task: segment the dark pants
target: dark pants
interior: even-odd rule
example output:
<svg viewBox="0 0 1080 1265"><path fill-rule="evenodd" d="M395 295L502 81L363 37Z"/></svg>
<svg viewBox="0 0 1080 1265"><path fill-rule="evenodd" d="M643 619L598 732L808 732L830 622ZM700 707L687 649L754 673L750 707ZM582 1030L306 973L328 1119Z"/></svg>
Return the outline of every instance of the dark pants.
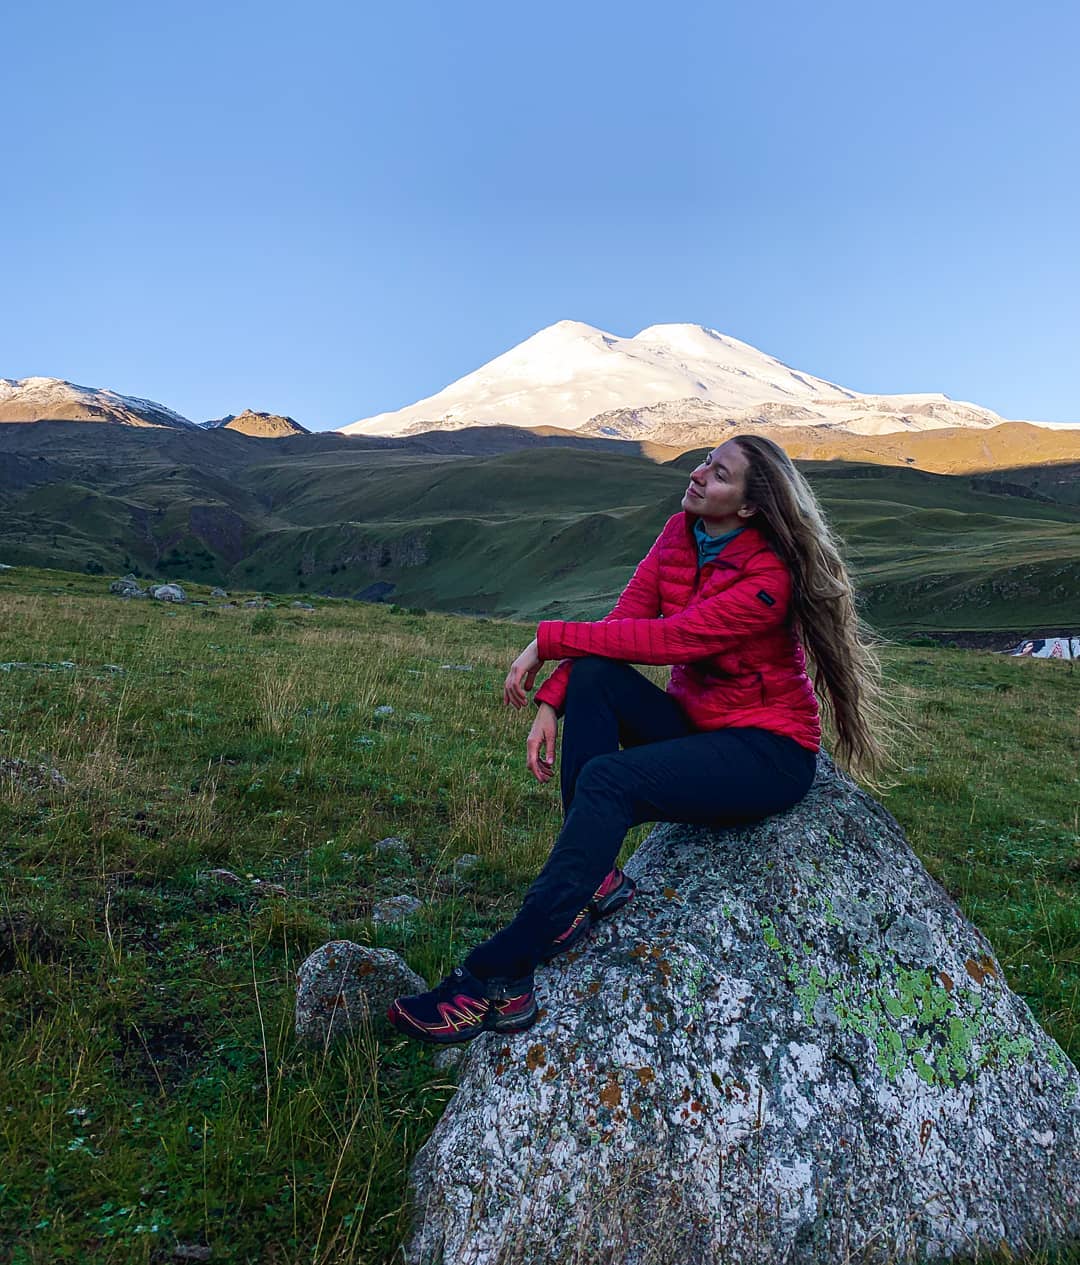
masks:
<svg viewBox="0 0 1080 1265"><path fill-rule="evenodd" d="M815 776L816 756L791 739L752 727L693 731L675 700L629 665L610 659L590 657L576 660L568 683L562 736L561 775L564 825L546 864L526 894L521 910L509 925L472 951L464 965L480 978L520 979L531 972L554 937L562 933L588 902L614 864L626 833L633 826L649 820L721 825L760 819L791 807L805 795Z"/></svg>

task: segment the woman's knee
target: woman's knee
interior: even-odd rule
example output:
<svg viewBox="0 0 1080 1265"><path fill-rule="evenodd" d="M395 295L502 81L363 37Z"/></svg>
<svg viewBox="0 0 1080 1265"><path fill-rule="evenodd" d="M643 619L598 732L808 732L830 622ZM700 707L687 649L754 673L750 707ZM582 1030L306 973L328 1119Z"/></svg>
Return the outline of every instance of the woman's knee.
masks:
<svg viewBox="0 0 1080 1265"><path fill-rule="evenodd" d="M588 795L597 793L606 794L624 794L626 790L625 781L625 771L619 759L619 753L605 753L590 758L583 766L578 776L575 793Z"/></svg>
<svg viewBox="0 0 1080 1265"><path fill-rule="evenodd" d="M610 681L625 673L627 665L617 660L596 656L586 656L575 660L571 669L568 688L577 692L601 688Z"/></svg>

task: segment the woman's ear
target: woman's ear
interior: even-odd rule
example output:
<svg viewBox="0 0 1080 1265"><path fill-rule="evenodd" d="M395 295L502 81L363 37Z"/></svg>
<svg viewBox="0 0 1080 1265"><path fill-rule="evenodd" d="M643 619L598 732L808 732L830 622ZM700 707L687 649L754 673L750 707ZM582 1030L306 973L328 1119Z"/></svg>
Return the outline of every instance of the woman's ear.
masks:
<svg viewBox="0 0 1080 1265"><path fill-rule="evenodd" d="M758 512L756 506L748 504L740 507L737 512L738 515L745 518L750 518Z"/></svg>

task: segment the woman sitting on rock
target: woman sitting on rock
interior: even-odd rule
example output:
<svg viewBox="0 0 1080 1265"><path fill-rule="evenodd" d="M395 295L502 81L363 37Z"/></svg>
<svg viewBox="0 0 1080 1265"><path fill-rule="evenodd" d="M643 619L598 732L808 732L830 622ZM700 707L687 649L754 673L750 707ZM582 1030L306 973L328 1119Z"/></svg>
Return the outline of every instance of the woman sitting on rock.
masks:
<svg viewBox="0 0 1080 1265"><path fill-rule="evenodd" d="M527 740L527 767L542 784L554 775L558 716L565 716L561 770L564 824L552 852L512 922L476 948L437 987L420 995L396 998L387 1014L396 1030L439 1045L465 1041L488 1029L507 1034L528 1028L537 1019L533 970L580 943L595 920L608 917L632 899L636 884L614 865L626 832L637 823L660 821L722 825L755 820L789 809L806 794L814 778L821 733L818 695L830 711L838 756L848 764L874 769L883 755L876 735L880 678L879 661L860 635L851 582L815 497L782 448L765 438L740 435L715 448L693 472L680 506L637 569L610 614L596 622L545 621L512 666L504 684L504 703L521 709L544 661L563 660L535 696L539 708ZM674 665L665 692L629 664ZM814 663L814 684L807 675L804 644Z"/></svg>

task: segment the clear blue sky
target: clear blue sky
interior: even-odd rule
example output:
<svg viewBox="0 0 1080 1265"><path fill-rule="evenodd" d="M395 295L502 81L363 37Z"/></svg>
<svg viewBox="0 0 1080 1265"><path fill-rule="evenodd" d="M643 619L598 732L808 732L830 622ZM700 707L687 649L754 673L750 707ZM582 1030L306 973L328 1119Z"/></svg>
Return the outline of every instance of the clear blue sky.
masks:
<svg viewBox="0 0 1080 1265"><path fill-rule="evenodd" d="M696 322L717 328L805 370L862 391L942 391L1016 417L1080 422L1080 153L1076 83L1080 12L1074 2L947 0L636 4L633 0L363 4L350 0L185 0L184 4L54 0L6 7L0 26L5 55L0 88L0 376L49 375L156 399L197 421L250 407L290 414L314 429L332 428L427 396L553 321L570 317L627 336L654 322Z"/></svg>

